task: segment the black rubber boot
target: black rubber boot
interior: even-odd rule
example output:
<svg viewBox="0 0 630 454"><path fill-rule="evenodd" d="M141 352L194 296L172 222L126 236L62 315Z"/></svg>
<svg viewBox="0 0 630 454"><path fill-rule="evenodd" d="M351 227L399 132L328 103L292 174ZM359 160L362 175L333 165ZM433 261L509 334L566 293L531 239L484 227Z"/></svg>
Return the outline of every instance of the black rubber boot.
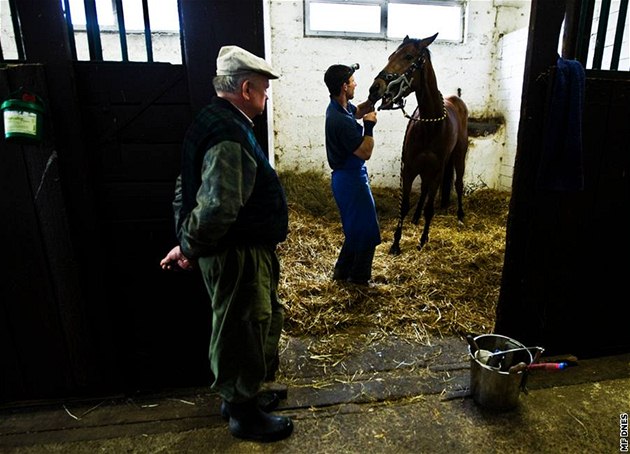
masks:
<svg viewBox="0 0 630 454"><path fill-rule="evenodd" d="M263 412L268 413L276 409L279 405L280 400L280 396L276 393L271 391L262 391L257 395L256 399L258 406ZM220 410L222 418L226 421L228 421L230 417L229 411L227 407L227 402L223 400L221 403Z"/></svg>
<svg viewBox="0 0 630 454"><path fill-rule="evenodd" d="M348 248L345 242L343 243L333 270L333 281L346 281L349 276L349 272L351 267L353 258L353 254L349 252Z"/></svg>
<svg viewBox="0 0 630 454"><path fill-rule="evenodd" d="M375 249L374 247L360 252L355 253L352 268L348 280L349 282L361 285L368 285L371 278L371 272Z"/></svg>
<svg viewBox="0 0 630 454"><path fill-rule="evenodd" d="M340 269L342 268L335 267L333 271L333 278L332 276L333 281L343 281L347 280L348 276L348 273L344 270Z"/></svg>
<svg viewBox="0 0 630 454"><path fill-rule="evenodd" d="M232 435L238 438L262 442L271 442L281 440L290 436L293 430L293 424L291 419L287 417L268 414L260 410L256 398L248 401L240 403L236 403L224 402L230 416L229 423L229 429Z"/></svg>

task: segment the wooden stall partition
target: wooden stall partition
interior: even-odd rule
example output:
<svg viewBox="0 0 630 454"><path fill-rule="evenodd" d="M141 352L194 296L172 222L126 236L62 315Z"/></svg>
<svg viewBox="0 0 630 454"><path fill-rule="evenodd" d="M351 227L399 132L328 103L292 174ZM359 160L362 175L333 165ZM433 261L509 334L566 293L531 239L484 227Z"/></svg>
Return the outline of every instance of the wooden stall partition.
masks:
<svg viewBox="0 0 630 454"><path fill-rule="evenodd" d="M627 232L627 212L630 205L630 191L628 170L627 121L629 114L630 73L587 70L583 104L581 170L583 186L553 190L541 184L539 177L543 161L543 144L546 118L552 93L551 89L558 53L559 36L566 9L568 18L576 18L574 2L533 0L532 4L516 158L506 240L506 249L495 331L514 338L526 344L543 346L550 353L572 353L584 356L595 356L630 351L630 339L627 335L627 321L630 317L629 307L622 297L630 268L626 266L630 252L630 237ZM568 58L572 57L575 46L564 45ZM565 30L565 36L576 36ZM577 28L570 24L569 31Z"/></svg>
<svg viewBox="0 0 630 454"><path fill-rule="evenodd" d="M19 137L5 137L4 124L0 146L0 211L3 215L0 229L3 247L3 268L0 289L0 356L7 360L0 376L0 401L47 398L81 394L88 389L92 392L105 384L102 365L103 356L98 353L88 315L85 310L81 286L60 178L59 165L59 151L54 142L54 129L44 66L36 64L9 65L0 70L0 95L2 100L13 99L25 91L38 97L45 110L41 115L41 141L27 141Z"/></svg>

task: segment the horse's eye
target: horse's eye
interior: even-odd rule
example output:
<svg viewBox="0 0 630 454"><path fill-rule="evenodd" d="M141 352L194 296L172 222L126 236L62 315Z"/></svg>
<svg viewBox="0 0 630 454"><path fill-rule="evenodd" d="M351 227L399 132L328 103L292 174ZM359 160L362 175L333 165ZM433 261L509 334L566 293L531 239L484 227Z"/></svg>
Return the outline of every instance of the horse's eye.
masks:
<svg viewBox="0 0 630 454"><path fill-rule="evenodd" d="M409 54L408 54L404 56L407 61L413 61L415 57L413 55Z"/></svg>

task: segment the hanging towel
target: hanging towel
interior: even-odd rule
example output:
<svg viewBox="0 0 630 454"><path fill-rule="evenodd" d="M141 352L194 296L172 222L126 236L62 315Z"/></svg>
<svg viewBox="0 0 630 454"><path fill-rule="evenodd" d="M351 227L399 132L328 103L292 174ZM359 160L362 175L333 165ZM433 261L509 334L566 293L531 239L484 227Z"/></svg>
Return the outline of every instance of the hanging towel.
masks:
<svg viewBox="0 0 630 454"><path fill-rule="evenodd" d="M566 191L578 191L584 189L584 181L582 151L582 125L583 105L585 86L585 70L579 61L563 59L559 56L552 83L551 95L548 99L548 103L544 128L541 156L537 175L538 187L545 190Z"/></svg>

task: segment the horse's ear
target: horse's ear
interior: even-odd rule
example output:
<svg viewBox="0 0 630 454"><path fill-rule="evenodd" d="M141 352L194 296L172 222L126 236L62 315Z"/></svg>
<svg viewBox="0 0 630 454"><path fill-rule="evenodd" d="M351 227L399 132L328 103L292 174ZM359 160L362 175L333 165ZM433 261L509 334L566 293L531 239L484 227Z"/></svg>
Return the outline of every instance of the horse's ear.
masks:
<svg viewBox="0 0 630 454"><path fill-rule="evenodd" d="M409 35L406 35L403 40L403 44L408 43L406 42L410 41Z"/></svg>
<svg viewBox="0 0 630 454"><path fill-rule="evenodd" d="M438 35L438 33L437 33L432 36L427 38L422 39L421 44L425 47L429 46L436 38Z"/></svg>

